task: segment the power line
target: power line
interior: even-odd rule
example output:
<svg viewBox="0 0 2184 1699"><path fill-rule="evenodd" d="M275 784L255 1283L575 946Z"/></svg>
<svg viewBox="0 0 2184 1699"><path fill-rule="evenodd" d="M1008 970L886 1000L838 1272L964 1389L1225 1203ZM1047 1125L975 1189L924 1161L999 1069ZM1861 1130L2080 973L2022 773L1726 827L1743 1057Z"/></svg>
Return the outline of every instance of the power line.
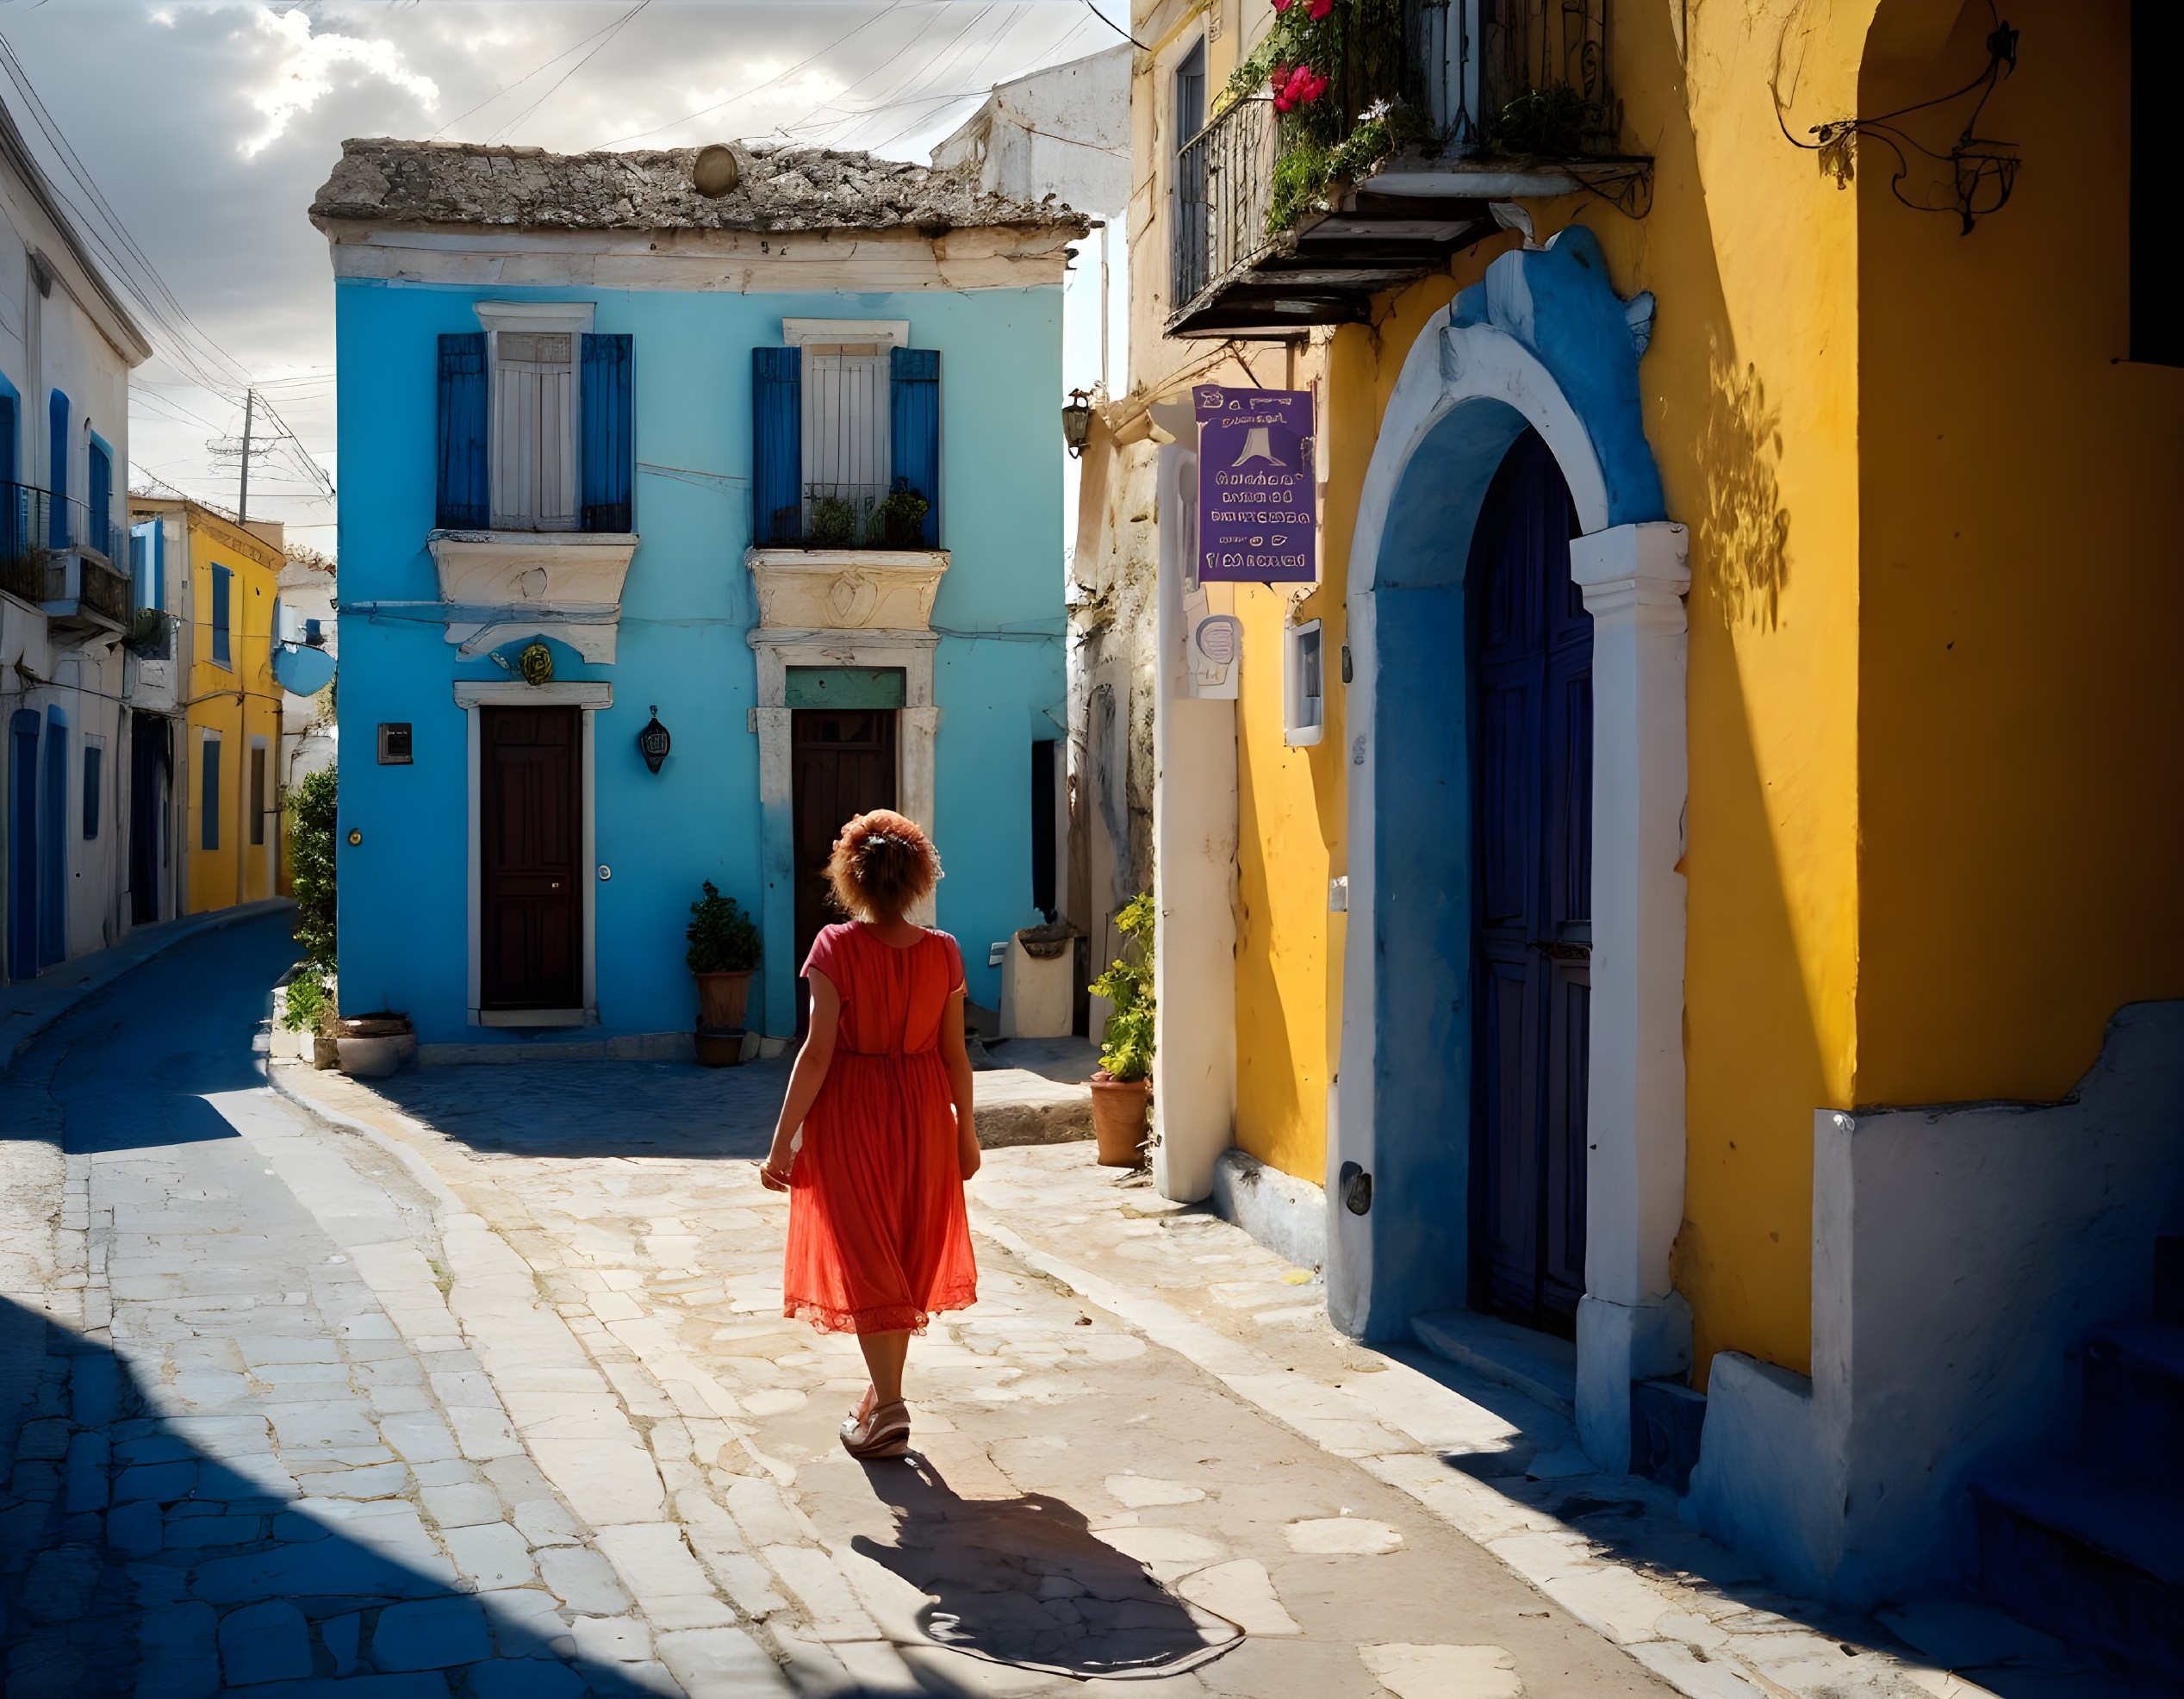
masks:
<svg viewBox="0 0 2184 1699"><path fill-rule="evenodd" d="M501 85L490 95L461 114L449 120L432 133L432 139L437 140L449 130L534 77L538 75L563 59L609 31L619 28L624 19L616 20L572 42L521 76Z"/></svg>
<svg viewBox="0 0 2184 1699"><path fill-rule="evenodd" d="M528 107L496 129L487 140L490 141L507 135L614 40L629 23L651 3L651 0L638 0L606 31L603 39L557 79Z"/></svg>
<svg viewBox="0 0 2184 1699"><path fill-rule="evenodd" d="M803 70L899 9L905 0L889 0L889 3L880 11L856 26L814 53L782 72L708 107L688 114L666 124L598 144L600 148L617 146L626 142L659 134L736 104Z"/></svg>

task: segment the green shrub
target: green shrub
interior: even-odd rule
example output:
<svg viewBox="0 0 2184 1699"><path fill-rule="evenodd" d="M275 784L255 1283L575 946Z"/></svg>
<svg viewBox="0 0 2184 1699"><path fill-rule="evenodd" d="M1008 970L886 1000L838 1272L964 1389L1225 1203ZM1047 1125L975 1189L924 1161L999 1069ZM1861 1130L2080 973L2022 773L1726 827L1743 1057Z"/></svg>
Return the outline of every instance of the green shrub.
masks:
<svg viewBox="0 0 2184 1699"><path fill-rule="evenodd" d="M328 1031L337 1012L333 991L328 982L308 972L296 978L287 988L282 1026L290 1031Z"/></svg>
<svg viewBox="0 0 2184 1699"><path fill-rule="evenodd" d="M724 897L711 881L702 882L703 898L690 906L691 919L686 930L688 968L694 973L749 971L756 967L761 956L761 943L758 927L733 899Z"/></svg>
<svg viewBox="0 0 2184 1699"><path fill-rule="evenodd" d="M307 776L289 796L289 856L296 912L294 935L309 963L329 974L338 967L336 894L336 831L338 817L338 776L336 769L328 768Z"/></svg>
<svg viewBox="0 0 2184 1699"><path fill-rule="evenodd" d="M857 530L857 512L851 502L840 497L816 497L811 504L807 536L809 542L823 547L847 547L855 544Z"/></svg>
<svg viewBox="0 0 2184 1699"><path fill-rule="evenodd" d="M1144 1079L1151 1073L1155 1046L1154 948L1157 912L1151 891L1136 896L1117 914L1114 922L1128 940L1123 951L1088 987L1092 993L1109 1000L1113 1006L1104 1029L1099 1067L1113 1080L1133 1080Z"/></svg>
<svg viewBox="0 0 2184 1699"><path fill-rule="evenodd" d="M1591 129L1598 118L1577 90L1565 83L1528 90L1507 103L1491 121L1488 140L1492 152L1501 154L1558 158L1573 157L1584 152Z"/></svg>

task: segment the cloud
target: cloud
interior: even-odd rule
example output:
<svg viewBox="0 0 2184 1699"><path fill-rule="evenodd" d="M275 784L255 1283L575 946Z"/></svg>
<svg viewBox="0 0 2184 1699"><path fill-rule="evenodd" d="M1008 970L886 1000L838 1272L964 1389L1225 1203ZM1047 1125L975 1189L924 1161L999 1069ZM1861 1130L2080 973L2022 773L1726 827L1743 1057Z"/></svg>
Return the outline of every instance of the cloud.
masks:
<svg viewBox="0 0 2184 1699"><path fill-rule="evenodd" d="M375 78L414 96L426 109L437 108L440 90L432 78L410 69L394 42L334 33L314 34L310 18L298 8L283 12L258 9L252 19L257 33L276 50L270 84L250 93L251 103L265 117L265 127L240 145L245 159L255 158L286 132L293 118L311 111L321 98L334 91L338 73L348 86Z"/></svg>

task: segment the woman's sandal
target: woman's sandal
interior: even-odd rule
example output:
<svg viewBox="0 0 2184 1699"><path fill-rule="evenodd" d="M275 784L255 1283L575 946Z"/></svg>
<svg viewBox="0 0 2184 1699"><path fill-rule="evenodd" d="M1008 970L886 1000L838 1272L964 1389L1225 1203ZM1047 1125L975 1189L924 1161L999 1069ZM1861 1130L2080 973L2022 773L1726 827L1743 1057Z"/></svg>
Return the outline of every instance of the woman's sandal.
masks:
<svg viewBox="0 0 2184 1699"><path fill-rule="evenodd" d="M906 1404L900 1401L877 1406L861 1420L854 1415L841 1425L840 1441L849 1456L860 1461L900 1457L908 1450L911 1427Z"/></svg>

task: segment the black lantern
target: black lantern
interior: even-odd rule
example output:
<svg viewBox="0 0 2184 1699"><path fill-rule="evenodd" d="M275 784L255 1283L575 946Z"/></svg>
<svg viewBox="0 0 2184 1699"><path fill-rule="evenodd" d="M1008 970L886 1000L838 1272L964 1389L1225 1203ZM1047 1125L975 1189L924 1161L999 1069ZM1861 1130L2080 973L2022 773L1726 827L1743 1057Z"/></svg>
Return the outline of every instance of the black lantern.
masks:
<svg viewBox="0 0 2184 1699"><path fill-rule="evenodd" d="M656 717L656 704L650 709L652 716L638 735L638 744L649 770L655 775L658 773L671 748L671 735Z"/></svg>
<svg viewBox="0 0 2184 1699"><path fill-rule="evenodd" d="M1092 411L1088 393L1081 389L1071 390L1071 401L1061 408L1061 418L1066 445L1072 457L1080 457L1088 441Z"/></svg>

